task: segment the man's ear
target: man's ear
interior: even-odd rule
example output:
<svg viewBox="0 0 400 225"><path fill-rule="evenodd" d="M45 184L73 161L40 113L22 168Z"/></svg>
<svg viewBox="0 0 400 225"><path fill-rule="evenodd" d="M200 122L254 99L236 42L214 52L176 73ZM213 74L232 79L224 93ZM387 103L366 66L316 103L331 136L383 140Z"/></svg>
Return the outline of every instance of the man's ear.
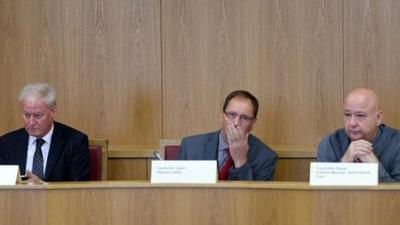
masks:
<svg viewBox="0 0 400 225"><path fill-rule="evenodd" d="M253 130L256 123L257 122L257 118L255 118L250 122L252 123L251 128L249 132Z"/></svg>
<svg viewBox="0 0 400 225"><path fill-rule="evenodd" d="M377 126L378 126L383 123L383 110L379 109L381 110L378 110L377 115Z"/></svg>

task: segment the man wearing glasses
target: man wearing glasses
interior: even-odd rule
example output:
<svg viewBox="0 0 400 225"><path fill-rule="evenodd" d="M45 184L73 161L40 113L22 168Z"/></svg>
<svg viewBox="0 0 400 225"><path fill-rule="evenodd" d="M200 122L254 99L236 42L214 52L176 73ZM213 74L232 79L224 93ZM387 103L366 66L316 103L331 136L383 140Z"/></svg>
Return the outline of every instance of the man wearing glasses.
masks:
<svg viewBox="0 0 400 225"><path fill-rule="evenodd" d="M259 103L257 99L249 92L242 90L232 91L226 98L220 115L221 129L215 132L188 137L183 138L180 149L178 158L182 160L217 160L218 164L219 180L271 180L273 177L277 157L276 153L254 136L250 132L256 121Z"/></svg>
<svg viewBox="0 0 400 225"><path fill-rule="evenodd" d="M11 132L0 137L0 164L18 165L22 174L27 174L29 183L43 183L43 181L79 181L88 180L90 172L90 158L88 148L88 136L72 128L60 123L54 121L56 110L56 93L54 89L46 83L27 84L21 91L19 95L19 100L21 105L25 127Z"/></svg>

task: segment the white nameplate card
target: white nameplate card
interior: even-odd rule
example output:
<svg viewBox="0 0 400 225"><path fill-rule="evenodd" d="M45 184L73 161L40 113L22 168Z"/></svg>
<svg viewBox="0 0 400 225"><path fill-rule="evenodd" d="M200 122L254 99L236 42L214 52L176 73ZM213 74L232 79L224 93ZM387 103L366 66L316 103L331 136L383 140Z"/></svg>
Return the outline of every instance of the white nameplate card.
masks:
<svg viewBox="0 0 400 225"><path fill-rule="evenodd" d="M19 170L19 166L17 165L0 165L0 185L14 185L18 182L19 183L21 183L21 180Z"/></svg>
<svg viewBox="0 0 400 225"><path fill-rule="evenodd" d="M217 183L217 161L215 160L212 161L206 160L153 160L151 170L151 183Z"/></svg>
<svg viewBox="0 0 400 225"><path fill-rule="evenodd" d="M378 185L378 163L331 163L311 162L310 169L310 185L323 186L371 186Z"/></svg>

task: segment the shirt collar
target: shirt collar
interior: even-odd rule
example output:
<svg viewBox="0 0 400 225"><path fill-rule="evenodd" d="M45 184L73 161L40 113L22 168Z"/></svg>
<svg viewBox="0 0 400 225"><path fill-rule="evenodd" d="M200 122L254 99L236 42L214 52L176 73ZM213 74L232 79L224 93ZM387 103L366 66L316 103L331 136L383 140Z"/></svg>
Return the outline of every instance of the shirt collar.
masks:
<svg viewBox="0 0 400 225"><path fill-rule="evenodd" d="M219 138L218 150L222 150L228 148L228 146L224 141L222 133L222 131L220 131Z"/></svg>

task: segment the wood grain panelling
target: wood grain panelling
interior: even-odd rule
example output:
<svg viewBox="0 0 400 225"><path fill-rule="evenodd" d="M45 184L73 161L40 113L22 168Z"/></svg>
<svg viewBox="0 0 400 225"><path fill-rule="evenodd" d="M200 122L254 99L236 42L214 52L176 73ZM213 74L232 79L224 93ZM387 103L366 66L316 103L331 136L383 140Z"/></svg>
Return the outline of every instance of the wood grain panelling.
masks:
<svg viewBox="0 0 400 225"><path fill-rule="evenodd" d="M397 100L400 65L400 1L392 0L145 0L0 0L0 104L0 134L21 127L22 121L16 95L25 83L44 80L54 84L58 91L58 106L57 119L85 132L92 138L107 138L111 145L158 145L160 139L179 139L185 136L219 129L219 116L225 96L234 89L246 89L258 96L261 106L254 133L269 145L308 146L312 150L324 135L342 126L342 107L344 95L353 87L366 86L377 91L384 109L386 122L395 127L400 128L400 105Z"/></svg>
<svg viewBox="0 0 400 225"><path fill-rule="evenodd" d="M276 165L275 170L273 181L299 181L308 182L309 180L310 163L316 161L316 159L314 158L279 158Z"/></svg>
<svg viewBox="0 0 400 225"><path fill-rule="evenodd" d="M108 167L107 180L151 180L151 163L154 158L133 158L127 157L125 158L113 158L108 160ZM276 166L273 181L300 181L309 182L309 174L310 162L316 161L316 157L305 158L292 156L294 157L287 157L279 158Z"/></svg>
<svg viewBox="0 0 400 225"><path fill-rule="evenodd" d="M344 85L346 95L352 88L363 87L368 87L373 89L377 92L381 106L384 110L385 123L393 127L400 128L400 108L399 99L400 93L399 89L400 83L400 25L400 1L392 0L383 0L379 1L367 0L344 0L344 61Z"/></svg>
<svg viewBox="0 0 400 225"><path fill-rule="evenodd" d="M296 1L294 5L292 1L276 1L271 8L268 13L263 14L263 20L266 24L262 39L265 46L263 70L265 75L260 77L261 94L264 98L265 106L265 115L263 125L263 134L274 143L285 145L292 143L296 145L316 145L325 134L340 125L341 117L338 117L338 112L341 112L342 86L342 72L341 67L342 61L341 42L342 28L341 1Z"/></svg>
<svg viewBox="0 0 400 225"><path fill-rule="evenodd" d="M147 171L149 171L146 159L121 159L116 158L112 159L108 159L108 168L107 179L110 180L145 180L149 178Z"/></svg>
<svg viewBox="0 0 400 225"><path fill-rule="evenodd" d="M11 224L21 224L40 225L46 224L46 197L46 193L38 193L37 190L31 190L17 191L15 195L8 191L0 190L0 195L2 195L0 198L0 225ZM17 209L24 211L25 216L11 216L15 214ZM13 207L5 207L6 205L9 206L13 204L18 204L19 206L15 208ZM4 215L8 215L14 218L8 218ZM27 215L27 213L32 213L31 215ZM18 219L17 223L14 219ZM18 195L18 197L15 196Z"/></svg>
<svg viewBox="0 0 400 225"><path fill-rule="evenodd" d="M8 106L0 108L0 117L5 119L1 122L0 134L21 126L21 115L16 99L17 92L25 83L44 80L52 83L58 91L58 107L57 120L82 130L92 137L103 137L115 144L147 144L158 143L161 136L161 83L160 4L159 0L62 0L48 1L2 0L0 4L0 66L1 104Z"/></svg>
<svg viewBox="0 0 400 225"><path fill-rule="evenodd" d="M47 185L25 186L20 185L0 187L0 224L61 225L85 225L89 224L104 225L114 224L123 225L139 224L144 225L174 225L179 224L202 225L258 225L263 224L286 225L396 225L400 223L400 216L398 212L400 205L400 188L398 184L381 184L375 187L315 187L302 182L222 182L215 184L152 184L148 182L126 182L108 181L110 182L51 183ZM15 215L23 209L24 215Z"/></svg>
<svg viewBox="0 0 400 225"><path fill-rule="evenodd" d="M177 138L194 133L218 129L218 115L221 110L223 99L231 91L239 88L249 90L258 97L261 105L258 122L254 132L266 142L274 144L315 145L321 137L341 124L342 78L342 0L329 1L317 0L307 1L207 0L175 0L162 2L162 16L163 96L163 138Z"/></svg>

